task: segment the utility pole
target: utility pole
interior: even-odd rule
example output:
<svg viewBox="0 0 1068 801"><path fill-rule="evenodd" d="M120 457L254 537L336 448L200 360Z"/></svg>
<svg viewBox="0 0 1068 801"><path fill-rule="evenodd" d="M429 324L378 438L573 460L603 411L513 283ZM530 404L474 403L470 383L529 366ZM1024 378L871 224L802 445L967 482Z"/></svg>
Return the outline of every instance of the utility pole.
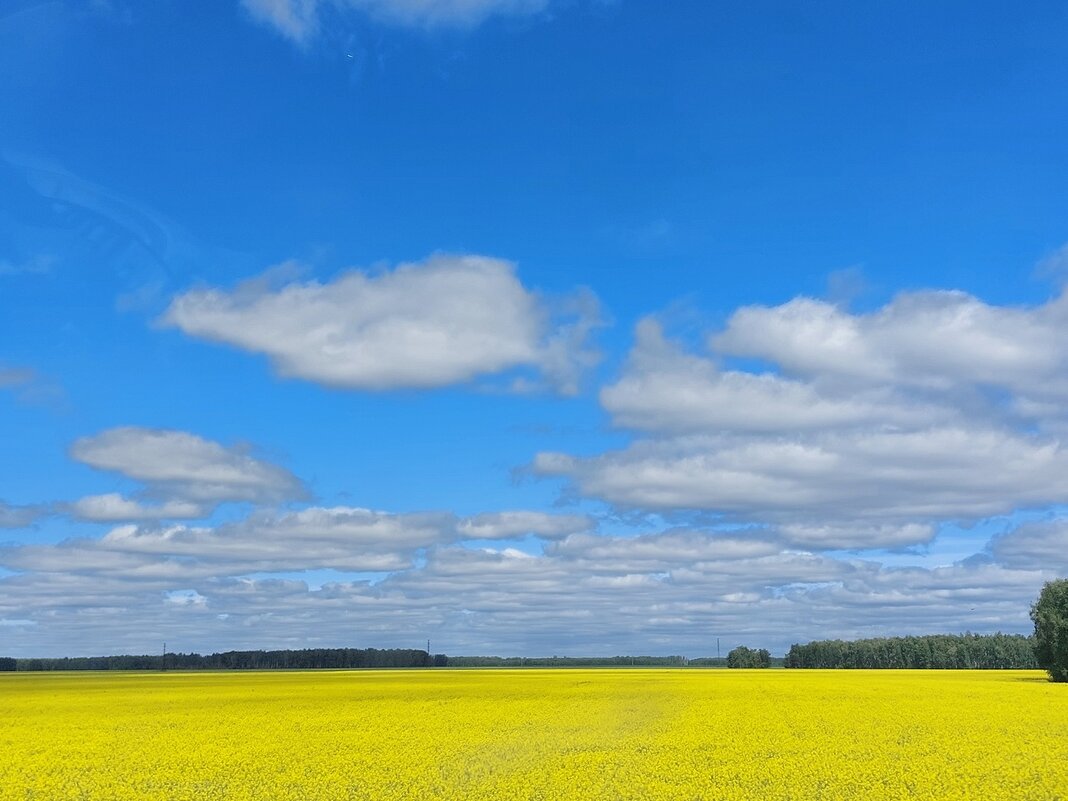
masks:
<svg viewBox="0 0 1068 801"><path fill-rule="evenodd" d="M720 657L720 639L721 638L717 637L717 659L721 658Z"/></svg>

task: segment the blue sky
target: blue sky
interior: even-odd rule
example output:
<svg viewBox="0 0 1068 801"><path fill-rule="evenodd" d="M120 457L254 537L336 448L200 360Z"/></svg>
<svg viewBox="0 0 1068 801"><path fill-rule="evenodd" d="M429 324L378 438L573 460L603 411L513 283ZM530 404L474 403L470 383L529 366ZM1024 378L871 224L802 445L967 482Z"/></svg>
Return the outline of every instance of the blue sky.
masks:
<svg viewBox="0 0 1068 801"><path fill-rule="evenodd" d="M1044 581L1068 571L1068 413L1068 244L1068 67L1063 55L1068 13L1057 3L746 4L585 0L260 0L152 3L15 0L0 11L0 653L42 655L247 647L410 646L431 638L446 653L710 653L715 639L778 651L804 639L950 631L1029 631L1027 608Z"/></svg>

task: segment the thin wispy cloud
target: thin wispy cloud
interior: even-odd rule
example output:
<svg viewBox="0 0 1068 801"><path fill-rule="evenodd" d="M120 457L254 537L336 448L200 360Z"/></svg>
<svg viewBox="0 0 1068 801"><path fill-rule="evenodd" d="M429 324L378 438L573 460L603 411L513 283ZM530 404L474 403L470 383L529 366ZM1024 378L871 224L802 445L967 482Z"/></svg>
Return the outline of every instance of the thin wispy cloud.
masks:
<svg viewBox="0 0 1068 801"><path fill-rule="evenodd" d="M36 379L37 375L35 371L29 368L21 367L5 367L0 364L0 389L7 389L19 387L24 387L32 382Z"/></svg>
<svg viewBox="0 0 1068 801"><path fill-rule="evenodd" d="M8 391L23 405L49 408L54 411L65 410L66 396L64 388L55 380L30 367L0 364L0 391Z"/></svg>
<svg viewBox="0 0 1068 801"><path fill-rule="evenodd" d="M252 18L273 28L284 37L298 44L305 45L319 34L326 16L358 13L389 25L420 28L471 28L494 16L516 16L533 14L548 8L549 0L241 0L242 5Z"/></svg>
<svg viewBox="0 0 1068 801"><path fill-rule="evenodd" d="M56 261L53 257L45 255L38 255L22 260L0 259L0 276L36 276L45 275L51 272Z"/></svg>
<svg viewBox="0 0 1068 801"><path fill-rule="evenodd" d="M12 505L0 501L0 529L17 529L29 527L49 512L45 505Z"/></svg>

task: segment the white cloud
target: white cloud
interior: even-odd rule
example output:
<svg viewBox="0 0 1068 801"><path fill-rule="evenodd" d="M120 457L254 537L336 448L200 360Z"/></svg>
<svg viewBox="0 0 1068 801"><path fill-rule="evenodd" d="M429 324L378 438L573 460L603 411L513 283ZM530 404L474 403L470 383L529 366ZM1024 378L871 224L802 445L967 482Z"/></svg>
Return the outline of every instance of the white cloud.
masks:
<svg viewBox="0 0 1068 801"><path fill-rule="evenodd" d="M522 286L509 262L478 256L436 256L424 262L400 265L394 270L377 274L353 270L327 282L289 283L273 289L263 280L250 282L231 292L217 289L195 289L175 298L161 321L189 335L268 355L281 376L306 379L334 387L373 390L440 387L518 368L538 369L563 392L574 392L578 372L593 358L584 341L596 317L596 302L589 294L582 305L566 309L570 319L553 321L550 305Z"/></svg>
<svg viewBox="0 0 1068 801"><path fill-rule="evenodd" d="M800 297L778 307L752 306L740 308L732 315L725 330L709 341L721 353L772 360L790 375L870 384L881 383L949 391L965 386L985 386L1001 388L1023 396L1068 398L1068 293L1037 307L992 306L960 291L927 291L901 294L883 308L868 314L851 314L829 303Z"/></svg>
<svg viewBox="0 0 1068 801"><path fill-rule="evenodd" d="M130 426L116 428L76 440L70 450L72 458L98 469L116 472L148 485L144 495L160 503L147 505L112 494L86 497L68 507L75 514L92 520L153 519L160 517L193 517L198 506L206 513L218 503L232 501L270 503L306 497L307 492L300 480L283 468L249 455L246 448L228 447L187 432Z"/></svg>
<svg viewBox="0 0 1068 801"><path fill-rule="evenodd" d="M409 644L432 633L436 649L448 652L617 653L640 650L708 655L716 638L781 652L791 642L817 638L955 631L1028 631L1027 609L1043 582L1067 566L1064 522L1028 523L992 541L986 554L935 569L897 568L821 552L931 543L941 523L1057 506L1068 496L1068 453L1051 425L1065 416L1059 394L1059 300L1034 308L1001 308L955 293L919 293L860 316L808 300L734 316L710 354L689 354L646 320L622 376L600 396L615 423L636 435L629 445L597 456L540 453L534 465L541 473L567 476L583 494L696 525L634 536L596 535L588 517L515 510L461 518L447 512L405 515L348 507L258 513L223 526L122 525L100 539L0 548L0 564L21 572L0 579L0 620L20 622L17 648L26 654L140 650L164 628L187 649ZM489 339L496 317L471 324L423 283L435 262L377 275L349 274L329 283L250 284L233 292L206 290L181 296L219 331L212 337L270 355L282 371L334 385L366 386L372 374L389 386L428 386L425 369L376 327L419 322L457 338ZM87 519L155 520L155 511L239 499L265 504L299 495L304 488L288 471L243 451L181 432L126 427L78 441L71 455L146 484L141 496L93 495L79 502ZM449 383L525 366L555 375L552 342L584 341L587 333L550 327L545 302L521 286L508 265L487 270L494 292L472 293L480 308L499 295L521 320L507 354L446 365L433 381ZM344 346L367 359L353 375L319 360L304 331L332 321ZM315 589L291 578L253 578L308 570L389 573L377 581L341 581ZM543 539L541 554L465 543L530 536ZM766 373L727 366L734 355L773 361ZM447 258L450 281L471 265ZM449 363L449 347L434 356Z"/></svg>
<svg viewBox="0 0 1068 801"><path fill-rule="evenodd" d="M648 318L637 325L635 345L619 379L601 391L601 403L617 425L638 435L625 448L583 458L561 453L540 453L533 462L536 473L566 477L580 495L601 499L628 510L678 516L702 514L774 528L783 540L802 547L836 549L896 548L933 541L939 524L1047 508L1068 502L1068 453L1062 436L1068 425L1068 294L1034 307L993 306L961 292L904 293L873 313L855 314L821 301L801 297L776 307L746 306L731 315L724 331L707 338L713 353L693 354L666 338L658 322ZM763 371L723 365L739 358L762 359Z"/></svg>
<svg viewBox="0 0 1068 801"><path fill-rule="evenodd" d="M645 318L636 327L636 341L623 376L618 382L601 390L601 402L618 426L668 433L726 431L779 432L862 426L913 426L949 418L953 411L945 407L904 398L884 386L838 394L810 382L790 379L771 373L753 373L736 370L721 370L712 359L686 353L676 344L666 339L658 322Z"/></svg>
<svg viewBox="0 0 1068 801"><path fill-rule="evenodd" d="M305 44L319 32L323 12L363 12L380 21L395 25L426 28L443 27L472 27L492 16L501 15L524 15L539 12L548 6L550 0L242 0L242 4L255 19L274 27L284 36L299 44Z"/></svg>
<svg viewBox="0 0 1068 801"><path fill-rule="evenodd" d="M327 568L355 571L389 571L409 568L416 550L455 539L453 516L441 513L394 515L351 507L311 508L281 515L258 513L240 522L217 527L151 526L124 525L112 530L101 539L75 539L56 545L18 546L0 550L0 563L16 570L44 572L97 573L118 577L167 578L199 578L242 575L260 572L293 571Z"/></svg>
<svg viewBox="0 0 1068 801"><path fill-rule="evenodd" d="M473 539L509 539L532 535L549 540L562 538L574 533L589 531L595 527L595 522L591 517L583 515L556 515L532 511L504 511L506 512L485 513L464 519L459 524L458 529L462 537Z"/></svg>
<svg viewBox="0 0 1068 801"><path fill-rule="evenodd" d="M483 514L461 519L445 512L393 514L354 507L310 507L287 513L259 511L238 522L218 526L152 525L120 525L99 539L72 539L56 545L25 545L0 548L0 564L22 571L90 573L145 578L242 576L252 573L325 569L356 571L397 571L411 567L414 556L422 549L469 539L505 539L532 534L544 539L557 539L592 527L592 519L577 515L555 515L521 510ZM183 502L175 501L148 508L116 496L94 496L84 505L82 517L89 520L154 520L199 515L183 514Z"/></svg>
<svg viewBox="0 0 1068 801"><path fill-rule="evenodd" d="M719 512L750 521L802 525L814 532L819 526L863 523L866 531L874 524L892 526L894 545L900 545L898 525L936 520L975 519L1063 502L1068 496L1068 451L1058 443L996 429L935 428L911 432L870 431L822 434L800 438L757 438L725 436L693 436L640 441L623 450L583 459L548 453L539 454L533 465L538 472L570 476L582 493L626 507L661 510L701 510Z"/></svg>
<svg viewBox="0 0 1068 801"><path fill-rule="evenodd" d="M797 547L816 549L836 549L848 550L877 548L892 549L931 543L937 535L937 527L931 524L919 523L904 523L894 524L875 522L870 523L856 522L832 524L823 522L811 523L785 523L775 529L783 540Z"/></svg>
<svg viewBox="0 0 1068 801"><path fill-rule="evenodd" d="M242 0L242 4L254 19L275 27L282 35L299 44L305 44L319 29L318 11L320 0Z"/></svg>
<svg viewBox="0 0 1068 801"><path fill-rule="evenodd" d="M575 534L551 546L547 552L553 556L589 562L595 569L607 569L618 573L622 568L629 573L653 572L710 563L720 563L774 556L782 553L782 546L774 540L752 532L714 533L686 530L670 530L665 532L629 537L617 537L588 534Z"/></svg>
<svg viewBox="0 0 1068 801"><path fill-rule="evenodd" d="M108 493L84 497L65 507L68 512L79 519L98 522L174 519L188 519L204 517L209 511L209 507L202 504L179 500L172 500L157 504L145 504L128 499L117 493Z"/></svg>

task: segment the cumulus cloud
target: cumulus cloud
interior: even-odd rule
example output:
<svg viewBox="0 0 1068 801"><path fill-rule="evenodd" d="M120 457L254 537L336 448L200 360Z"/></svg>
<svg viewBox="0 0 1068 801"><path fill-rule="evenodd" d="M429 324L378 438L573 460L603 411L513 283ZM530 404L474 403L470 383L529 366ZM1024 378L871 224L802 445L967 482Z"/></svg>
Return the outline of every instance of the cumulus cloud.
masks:
<svg viewBox="0 0 1068 801"><path fill-rule="evenodd" d="M538 454L532 466L541 474L567 477L577 492L627 509L673 515L700 514L773 527L784 540L806 548L895 548L931 542L940 524L1050 507L1068 501L1068 453L1059 434L1068 428L1068 337L1068 294L1033 307L994 306L959 291L903 293L876 311L858 315L826 302L800 297L776 307L750 306L734 311L723 330L708 337L708 353L693 353L667 338L657 320L645 319L637 325L634 347L618 380L602 390L599 398L617 426L637 433L627 447L584 458L550 452ZM766 368L737 367L738 359L758 359Z"/></svg>
<svg viewBox="0 0 1068 801"><path fill-rule="evenodd" d="M261 503L272 503L306 497L307 492L301 481L285 469L250 455L247 448L225 445L182 431L129 426L116 428L76 440L70 450L72 458L95 468L115 472L146 484L144 495L159 503L145 504L113 493L83 498L68 506L68 510L80 517L99 521L197 517L207 513L217 504L229 501Z"/></svg>
<svg viewBox="0 0 1068 801"><path fill-rule="evenodd" d="M562 392L575 392L579 373L594 358L585 341L597 318L596 301L590 294L564 308L566 319L555 319L551 305L521 284L511 263L481 256L435 256L422 263L404 264L378 275L353 269L329 282L291 282L275 288L266 280L251 281L231 291L210 288L191 290L175 298L161 321L189 335L267 355L281 376L305 379L333 387L369 390L440 387L520 368L537 371Z"/></svg>
<svg viewBox="0 0 1068 801"><path fill-rule="evenodd" d="M665 337L658 321L648 318L637 324L636 342L621 380L601 390L601 402L618 426L668 433L722 431L781 432L862 426L910 426L948 419L953 410L935 404L910 402L884 386L846 393L834 393L815 384L774 374L721 369L713 359L688 353Z"/></svg>
<svg viewBox="0 0 1068 801"><path fill-rule="evenodd" d="M802 297L776 307L754 306L740 308L731 316L724 331L709 338L713 348L726 354L772 360L790 375L864 383L887 383L946 391L973 385L994 387L1025 396L1068 398L1068 341L1063 334L1068 324L1068 293L1035 307L993 306L959 290L903 293L879 310L866 314L851 314L829 303Z"/></svg>
<svg viewBox="0 0 1068 801"><path fill-rule="evenodd" d="M428 28L441 27L472 27L495 15L520 15L536 13L546 8L550 0L242 0L242 4L254 19L274 27L285 37L299 44L305 44L319 32L323 13L361 12L385 23L402 26Z"/></svg>

